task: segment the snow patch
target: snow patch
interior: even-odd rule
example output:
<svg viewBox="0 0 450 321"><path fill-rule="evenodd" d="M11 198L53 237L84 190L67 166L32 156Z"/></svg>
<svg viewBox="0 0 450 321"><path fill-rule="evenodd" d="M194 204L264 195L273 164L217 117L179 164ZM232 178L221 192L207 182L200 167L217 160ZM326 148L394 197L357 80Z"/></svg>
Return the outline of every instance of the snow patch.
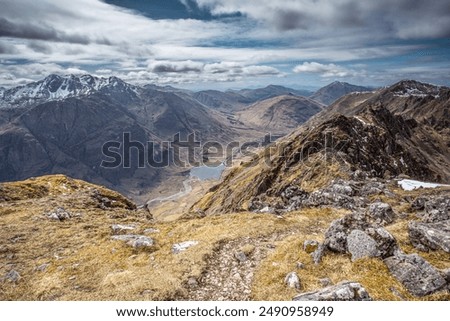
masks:
<svg viewBox="0 0 450 321"><path fill-rule="evenodd" d="M415 180L405 179L401 179L403 180L398 181L398 185L400 185L401 186L403 190L411 191L420 188L429 188L446 187L450 187L450 185L434 183L424 182L419 181Z"/></svg>

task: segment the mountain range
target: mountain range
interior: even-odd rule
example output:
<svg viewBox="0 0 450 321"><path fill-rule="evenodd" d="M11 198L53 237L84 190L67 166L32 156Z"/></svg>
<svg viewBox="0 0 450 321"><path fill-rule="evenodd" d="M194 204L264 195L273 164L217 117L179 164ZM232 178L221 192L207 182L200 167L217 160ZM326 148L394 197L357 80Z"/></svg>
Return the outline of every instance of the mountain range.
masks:
<svg viewBox="0 0 450 321"><path fill-rule="evenodd" d="M213 213L220 213L247 210L252 199L257 198L269 199L273 203L283 190L293 183L308 192L326 184L337 177L349 177L356 171L364 172L368 177L393 178L403 174L421 180L445 183L450 182L449 123L450 88L424 84L414 81L402 81L389 87L369 93L354 93L346 95L327 108L318 113L292 133L271 146L271 158L267 159L266 150L243 166L236 168L200 202L202 210Z"/></svg>
<svg viewBox="0 0 450 321"><path fill-rule="evenodd" d="M267 128L282 130L282 125L296 127L291 133L235 162L218 181L200 182L180 176L191 188L160 201L160 206L173 215L169 219L153 208L138 205L115 191L63 175L47 175L20 181L0 183L0 247L0 300L294 300L298 301L343 300L347 301L388 300L449 300L450 270L448 234L450 221L449 88L407 80L374 91L346 94L327 107L308 98L290 94L269 98L226 112L204 106L188 92L150 87L139 89L120 103L112 93L98 93L52 100L30 106L2 108L3 121L1 135L2 157L2 173L14 173L15 165L22 164L24 173L31 176L36 171L69 171L72 176L93 175L124 189L145 190L147 180L156 180L162 173L133 167L127 172L103 172L95 170L95 147L105 138L117 136L117 128L126 129L137 139L146 139L153 135L169 135L160 127L176 126L197 129L199 117L215 126L223 126L222 139L244 134L239 128L253 125L252 134ZM292 110L299 110L304 117L297 119ZM201 134L210 137L215 133L207 130ZM159 127L159 115L167 115Z"/></svg>
<svg viewBox="0 0 450 321"><path fill-rule="evenodd" d="M116 77L102 78L89 75L73 76L62 76L53 74L39 81L0 91L0 153L1 157L0 180L7 181L54 173L61 173L105 185L132 196L152 188L171 175L173 169L165 168L157 171L152 168L139 168L135 155L131 168L120 167L106 170L99 166L102 160L101 147L108 141L121 141L123 132L130 133L132 139L146 145L148 141L154 141L158 149L161 141L171 140L177 132L183 137L195 132L197 140L227 143L237 139L243 142L257 140L269 132L279 135L285 135L321 110L325 106L299 94L311 95L311 92L271 85L264 88L222 92L213 90L193 92L168 86L162 87L152 85L140 86L131 85Z"/></svg>

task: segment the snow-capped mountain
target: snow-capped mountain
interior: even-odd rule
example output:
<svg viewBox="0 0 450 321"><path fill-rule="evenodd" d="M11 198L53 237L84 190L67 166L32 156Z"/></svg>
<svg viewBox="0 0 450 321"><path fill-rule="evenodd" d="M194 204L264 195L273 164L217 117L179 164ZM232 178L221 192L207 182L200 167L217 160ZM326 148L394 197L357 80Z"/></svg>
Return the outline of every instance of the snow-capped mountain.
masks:
<svg viewBox="0 0 450 321"><path fill-rule="evenodd" d="M38 103L54 100L58 100L73 97L86 96L97 92L101 92L105 94L120 93L134 96L138 95L138 87L128 84L116 77L102 78L104 77L96 77L88 74L79 76L73 75L61 76L52 74L41 80L24 85L5 90L0 89L0 107L21 107L34 105Z"/></svg>

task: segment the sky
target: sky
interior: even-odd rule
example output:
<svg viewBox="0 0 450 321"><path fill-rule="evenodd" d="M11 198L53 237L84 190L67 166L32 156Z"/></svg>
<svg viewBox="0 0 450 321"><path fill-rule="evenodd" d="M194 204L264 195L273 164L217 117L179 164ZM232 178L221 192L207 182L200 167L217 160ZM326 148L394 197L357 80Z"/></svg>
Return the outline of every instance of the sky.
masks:
<svg viewBox="0 0 450 321"><path fill-rule="evenodd" d="M358 85L379 86L391 84L402 79L412 79L442 85L450 85L450 1L442 0L191 0L0 0L0 86L8 88L44 78L49 74L90 74L103 77L116 76L134 84L169 85L192 89L205 89L254 88L274 84L309 89L321 87L333 81L344 81Z"/></svg>

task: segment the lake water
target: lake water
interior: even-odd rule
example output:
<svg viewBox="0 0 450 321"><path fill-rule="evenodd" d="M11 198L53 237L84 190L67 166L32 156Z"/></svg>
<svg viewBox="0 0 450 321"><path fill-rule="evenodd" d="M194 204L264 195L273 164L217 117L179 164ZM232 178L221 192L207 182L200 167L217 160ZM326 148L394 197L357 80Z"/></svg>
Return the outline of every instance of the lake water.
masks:
<svg viewBox="0 0 450 321"><path fill-rule="evenodd" d="M204 166L195 167L190 170L190 177L195 177L201 180L207 180L211 179L216 180L220 179L221 175L225 168L225 164L223 163L218 166L215 167L203 165Z"/></svg>

